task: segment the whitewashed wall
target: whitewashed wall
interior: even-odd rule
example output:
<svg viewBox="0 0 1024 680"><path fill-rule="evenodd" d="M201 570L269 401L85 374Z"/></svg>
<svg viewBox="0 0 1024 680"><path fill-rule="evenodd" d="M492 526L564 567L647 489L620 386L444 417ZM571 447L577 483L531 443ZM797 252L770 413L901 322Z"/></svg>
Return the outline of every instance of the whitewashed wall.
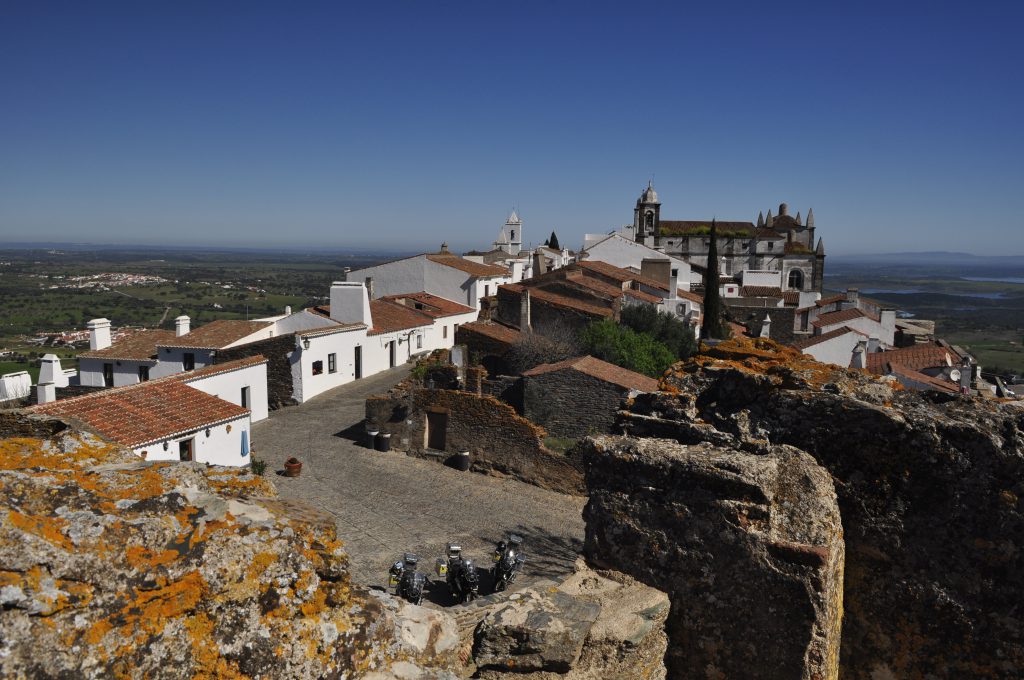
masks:
<svg viewBox="0 0 1024 680"><path fill-rule="evenodd" d="M195 369L202 368L213 363L213 350L174 348L158 348L157 358L159 363L151 369L150 377L155 378L184 372L183 362L185 353L193 353L195 357Z"/></svg>
<svg viewBox="0 0 1024 680"><path fill-rule="evenodd" d="M105 363L113 364L114 378L114 388L139 383L139 366L150 366L150 378L158 377L155 373L156 364L152 361L112 360L107 360L96 358L81 358L79 362L79 385L104 387L103 374L103 367Z"/></svg>
<svg viewBox="0 0 1024 680"><path fill-rule="evenodd" d="M341 332L296 339L296 349L291 355L294 397L300 404L326 391L355 380L355 347L366 344L366 328L358 328ZM329 372L329 356L332 352L337 356L337 366L335 374ZM317 361L323 361L323 372L319 375L313 375L313 364ZM364 349L363 366L363 377L368 376L365 353ZM305 350L303 342L308 339L310 348Z"/></svg>
<svg viewBox="0 0 1024 680"><path fill-rule="evenodd" d="M268 415L267 365L265 363L186 381L189 386L242 407L241 393L243 387L249 387L249 402L247 406L251 412L251 421L256 422L266 419Z"/></svg>
<svg viewBox="0 0 1024 680"><path fill-rule="evenodd" d="M856 333L850 332L803 349L803 353L810 355L819 362L833 364L843 367L849 367L853 354L854 349L864 337Z"/></svg>
<svg viewBox="0 0 1024 680"><path fill-rule="evenodd" d="M179 461L179 441L193 438L193 461L214 465L237 466L248 465L252 454L242 456L242 437L244 432L248 434L250 451L252 447L250 419L248 415L210 428L210 437L206 436L205 428L172 438L135 448L134 452L149 461ZM166 451L163 446L165 440L168 446Z"/></svg>
<svg viewBox="0 0 1024 680"><path fill-rule="evenodd" d="M605 262L614 266L622 268L633 267L640 270L644 258L655 258L670 259L671 267L678 270L678 286L684 290L690 290L691 274L691 267L686 261L669 255L621 237L614 235L594 245L587 250L588 256L585 260Z"/></svg>

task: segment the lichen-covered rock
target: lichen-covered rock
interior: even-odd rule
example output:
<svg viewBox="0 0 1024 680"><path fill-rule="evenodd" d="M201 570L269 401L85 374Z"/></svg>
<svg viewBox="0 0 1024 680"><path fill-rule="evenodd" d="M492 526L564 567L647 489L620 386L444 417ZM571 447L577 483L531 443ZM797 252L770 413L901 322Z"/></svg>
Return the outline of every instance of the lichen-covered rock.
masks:
<svg viewBox="0 0 1024 680"><path fill-rule="evenodd" d="M842 600L843 538L835 494L829 475L809 456L790 447L775 447L760 455L706 445L686 446L667 440L597 437L587 441L584 455L590 499L584 511L587 527L585 551L590 561L623 572L668 593L673 605L668 620L670 678L785 678L824 679L837 677Z"/></svg>
<svg viewBox="0 0 1024 680"><path fill-rule="evenodd" d="M51 439L19 438L0 440L0 674L6 677L82 677L86 678L233 677L290 678L359 677L370 672L393 673L419 667L422 677L442 677L458 651L452 623L439 613L425 614L370 595L350 583L346 560L332 520L309 507L281 500L267 481L237 469L211 468L195 463L145 462L124 450L69 429Z"/></svg>
<svg viewBox="0 0 1024 680"><path fill-rule="evenodd" d="M708 441L756 452L778 444L792 445L812 455L834 478L846 538L845 605L841 651L841 676L855 680L894 678L1019 678L1024 667L1024 479L1024 411L1019 404L907 391L867 374L823 364L768 340L728 340L690 361L676 365L663 379L661 395L639 397L620 421L630 434L673 438L686 443Z"/></svg>

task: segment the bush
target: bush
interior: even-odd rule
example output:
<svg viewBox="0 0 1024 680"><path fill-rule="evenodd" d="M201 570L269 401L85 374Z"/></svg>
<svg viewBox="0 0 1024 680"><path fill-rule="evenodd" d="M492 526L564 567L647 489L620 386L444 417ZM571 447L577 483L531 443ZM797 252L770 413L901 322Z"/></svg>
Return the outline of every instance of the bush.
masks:
<svg viewBox="0 0 1024 680"><path fill-rule="evenodd" d="M566 324L557 322L535 327L533 331L524 334L510 349L504 358L515 373L521 373L540 364L554 363L578 356L582 353L580 344L574 331Z"/></svg>
<svg viewBox="0 0 1024 680"><path fill-rule="evenodd" d="M266 468L266 461L256 459L253 455L250 459L250 466L253 474L260 476L264 476Z"/></svg>
<svg viewBox="0 0 1024 680"><path fill-rule="evenodd" d="M691 327L677 317L661 311L656 307L649 305L631 305L623 308L621 314L621 323L639 333L648 334L669 348L678 360L687 359L697 351L697 344Z"/></svg>
<svg viewBox="0 0 1024 680"><path fill-rule="evenodd" d="M647 333L639 333L630 328L606 319L592 323L583 330L580 340L585 352L595 357L622 367L653 377L658 377L676 361L676 356L667 346Z"/></svg>

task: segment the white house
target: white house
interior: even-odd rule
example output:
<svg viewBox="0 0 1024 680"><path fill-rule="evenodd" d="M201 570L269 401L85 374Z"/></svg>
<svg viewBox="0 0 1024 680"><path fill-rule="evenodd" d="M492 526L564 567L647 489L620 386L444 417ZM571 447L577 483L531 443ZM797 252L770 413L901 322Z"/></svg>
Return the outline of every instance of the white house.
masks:
<svg viewBox="0 0 1024 680"><path fill-rule="evenodd" d="M843 367L864 367L864 360L857 355L867 350L863 341L868 340L868 336L860 331L846 326L842 326L828 332L808 337L792 343L794 347L804 353L813 356L818 362L834 364Z"/></svg>
<svg viewBox="0 0 1024 680"><path fill-rule="evenodd" d="M411 291L421 291L479 310L481 298L493 295L499 286L511 282L512 278L511 272L505 267L474 261L449 253L445 244L439 253L417 255L348 272L345 279L350 282L364 282L370 291L370 299L409 293Z"/></svg>
<svg viewBox="0 0 1024 680"><path fill-rule="evenodd" d="M268 418L267 359L259 354L252 357L210 366L190 372L177 374L168 378L181 382L210 395L250 410L252 423Z"/></svg>
<svg viewBox="0 0 1024 680"><path fill-rule="evenodd" d="M165 342L173 342L176 332L156 329L134 331L111 344L110 322L106 319L93 319L87 323L90 336L90 350L79 355L79 384L86 386L103 387L119 387L146 381L156 375L151 375L157 363L157 344Z"/></svg>
<svg viewBox="0 0 1024 680"><path fill-rule="evenodd" d="M265 362L244 360L235 366L226 365L184 376L178 375L38 405L31 408L34 412L77 421L106 439L127 447L146 460L198 461L214 465L241 466L249 463L251 447L251 410L228 399L245 399L244 383L251 380L249 398L255 401L260 393L256 390L261 375L263 387L261 414L266 417ZM224 393L225 399L208 393L205 389L214 389ZM257 366L264 368L262 377Z"/></svg>
<svg viewBox="0 0 1024 680"><path fill-rule="evenodd" d="M271 321L215 320L191 331L188 317L183 316L176 319L177 330L174 338L157 343L157 363L150 372L150 377L161 377L212 365L217 351L275 337L275 323Z"/></svg>
<svg viewBox="0 0 1024 680"><path fill-rule="evenodd" d="M631 268L640 271L644 260L668 260L679 288L689 291L692 277L690 264L682 259L668 255L661 251L624 237L618 231L610 234L586 234L584 249L578 254L577 259L582 261L586 260L601 261L623 269Z"/></svg>
<svg viewBox="0 0 1024 680"><path fill-rule="evenodd" d="M858 331L868 337L875 339L883 350L894 346L896 327L895 310L884 306L880 303L860 297L857 289L851 288L845 293L817 300L814 304L796 309L794 331L819 335L827 334L845 327Z"/></svg>

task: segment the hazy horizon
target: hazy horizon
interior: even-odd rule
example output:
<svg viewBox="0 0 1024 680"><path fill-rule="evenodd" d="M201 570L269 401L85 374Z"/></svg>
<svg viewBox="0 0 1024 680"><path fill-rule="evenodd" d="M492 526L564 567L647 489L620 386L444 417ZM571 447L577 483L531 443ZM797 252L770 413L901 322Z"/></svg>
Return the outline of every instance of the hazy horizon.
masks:
<svg viewBox="0 0 1024 680"><path fill-rule="evenodd" d="M756 3L690 8L655 2L639 7L588 3L449 4L394 2L355 6L321 3L287 6L108 4L12 4L0 29L0 81L6 98L0 116L0 240L317 248L369 248L398 245L409 251L435 250L446 240L454 250L488 249L513 206L524 220L524 242L540 245L554 229L564 247L579 248L585 232L605 232L631 222L634 201L651 178L661 199L663 219L751 220L786 201L794 214L812 209L828 254L934 250L1024 253L1024 224L1016 200L1024 180L1024 101L1015 31L1024 15L1021 5L944 7L928 4L834 6Z"/></svg>

